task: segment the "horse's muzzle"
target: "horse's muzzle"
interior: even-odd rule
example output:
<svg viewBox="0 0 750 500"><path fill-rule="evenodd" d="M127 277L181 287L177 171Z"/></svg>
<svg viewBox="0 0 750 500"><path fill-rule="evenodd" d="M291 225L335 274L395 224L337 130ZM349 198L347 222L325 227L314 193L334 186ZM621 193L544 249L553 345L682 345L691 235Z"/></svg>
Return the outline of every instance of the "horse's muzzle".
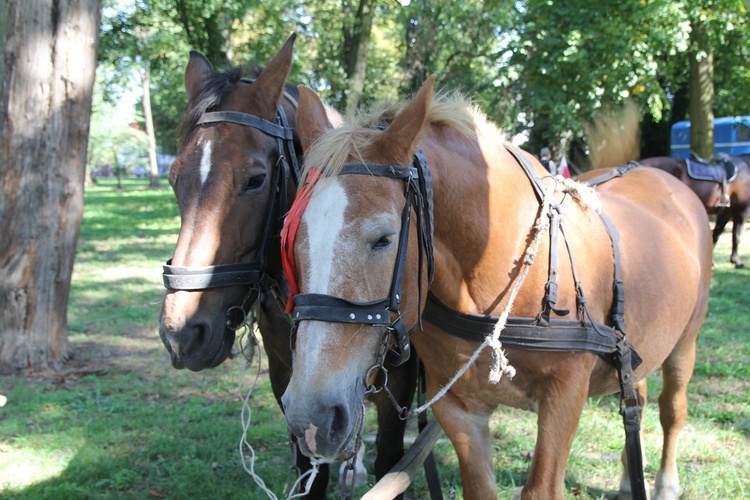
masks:
<svg viewBox="0 0 750 500"><path fill-rule="evenodd" d="M225 328L220 332L213 332L209 324L198 322L186 325L180 332L174 332L162 324L159 331L160 337L167 350L170 354L172 366L177 369L182 369L186 368L192 371L199 371L216 367L229 357L234 340L234 332Z"/></svg>
<svg viewBox="0 0 750 500"><path fill-rule="evenodd" d="M327 403L322 399L311 398L306 401L294 401L294 396L287 391L282 398L289 430L298 438L298 443L303 454L307 456L329 461L338 460L345 460L353 455L356 438L360 431L362 416L357 412L352 411L351 407L344 399Z"/></svg>

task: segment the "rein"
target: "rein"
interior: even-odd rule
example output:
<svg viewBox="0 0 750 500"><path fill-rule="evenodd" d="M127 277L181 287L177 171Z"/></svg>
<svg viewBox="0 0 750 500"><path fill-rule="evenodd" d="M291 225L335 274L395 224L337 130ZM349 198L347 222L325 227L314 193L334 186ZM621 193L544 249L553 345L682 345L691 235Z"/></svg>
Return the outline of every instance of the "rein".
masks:
<svg viewBox="0 0 750 500"><path fill-rule="evenodd" d="M274 201L266 218L261 245L255 260L248 263L233 263L202 267L174 266L171 259L163 266L163 280L165 288L169 290L185 290L189 291L231 286L247 286L266 290L277 282L266 271L266 254L274 235L274 230L279 218L288 205L286 197L287 189L290 182L296 185L299 181L299 169L293 139L293 129L289 124L282 107L278 107L275 124L255 115L233 111L218 111L205 113L195 125L204 125L222 122L229 122L254 128L276 139L279 156L272 175L274 194ZM285 97L296 106L296 102L285 92ZM252 80L242 79L246 83L252 83Z"/></svg>
<svg viewBox="0 0 750 500"><path fill-rule="evenodd" d="M339 175L368 175L403 180L405 184L405 203L402 215L400 235L393 278L388 297L370 302L353 302L329 295L312 293L292 295L298 288L296 281L296 269L294 265L294 236L306 204L311 194L313 184L306 185L295 200L282 232L282 252L287 280L290 284L290 295L287 308L293 307L292 320L296 323L305 320L361 324L383 327L394 336L395 346L388 350L386 358L392 365L399 366L410 358L410 335L417 325L408 330L402 318L400 307L402 295L402 283L405 270L412 204L416 212L420 253L418 276L419 284L419 304L422 297L422 282L424 259L427 259L428 283L432 280L434 269L432 242L432 185L429 169L422 153L418 151L411 166L364 163L349 163L344 165Z"/></svg>

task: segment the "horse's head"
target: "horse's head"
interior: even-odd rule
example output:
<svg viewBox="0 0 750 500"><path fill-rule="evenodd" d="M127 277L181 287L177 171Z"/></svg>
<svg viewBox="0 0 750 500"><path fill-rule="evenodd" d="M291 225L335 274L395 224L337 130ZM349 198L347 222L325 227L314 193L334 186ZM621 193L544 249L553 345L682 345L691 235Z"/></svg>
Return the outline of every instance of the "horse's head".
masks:
<svg viewBox="0 0 750 500"><path fill-rule="evenodd" d="M312 91L301 87L297 124L307 161L303 175L309 182L297 198L287 219L283 236L287 246L293 238L293 256L287 247L283 251L292 269L290 278L298 288L293 316L297 324L292 378L282 399L290 429L299 438L304 453L330 460L350 453L363 422L363 400L367 387L382 370L387 349L395 344L401 360L409 354L408 331L417 326L421 295L419 289L420 277L424 286L428 272L420 273L420 247L418 233L425 223L425 212L417 214L415 198L421 195L417 173L411 162L426 123L434 84L431 78L415 98L393 117L389 127L381 131L350 123L331 130L321 101ZM299 223L296 236L288 234L292 223ZM302 199L308 200L304 210L295 210Z"/></svg>
<svg viewBox="0 0 750 500"><path fill-rule="evenodd" d="M192 51L184 78L189 106L182 125L181 149L168 175L180 209L181 227L173 258L165 268L166 293L160 317L160 337L171 355L173 366L197 371L216 366L228 357L234 341L234 329L242 323L262 278L268 274L280 273L277 247L279 226L278 222L287 208L284 200L293 193L294 181L289 176L290 164L296 165L291 128L284 123L286 113L293 120L294 107L284 100L285 83L291 63L294 35L255 80L241 80L239 69L217 74L203 55Z"/></svg>

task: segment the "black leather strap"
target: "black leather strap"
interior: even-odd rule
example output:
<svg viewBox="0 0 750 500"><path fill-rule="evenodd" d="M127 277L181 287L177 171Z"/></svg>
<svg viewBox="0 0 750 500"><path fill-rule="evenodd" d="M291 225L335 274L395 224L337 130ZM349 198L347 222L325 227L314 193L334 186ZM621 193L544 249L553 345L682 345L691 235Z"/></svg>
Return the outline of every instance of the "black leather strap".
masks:
<svg viewBox="0 0 750 500"><path fill-rule="evenodd" d="M348 323L357 323L373 325L389 325L391 321L388 309L388 299L370 302L356 303L340 298L322 294L308 293L294 296L295 305L293 316L295 322L307 320Z"/></svg>
<svg viewBox="0 0 750 500"><path fill-rule="evenodd" d="M419 148L415 154L415 159L413 164L418 171L419 192L421 196L422 213L426 215L424 223L419 226L424 228L423 238L428 270L428 283L431 284L434 276L434 251L433 247L434 231L434 213L433 209L434 203L433 184L430 169L428 168L426 159L422 150ZM419 209L416 213L420 213Z"/></svg>
<svg viewBox="0 0 750 500"><path fill-rule="evenodd" d="M261 118L251 114L233 111L216 111L205 113L195 125L222 122L229 122L252 127L257 129L271 136L280 138L286 140L293 140L293 135L292 130Z"/></svg>
<svg viewBox="0 0 750 500"><path fill-rule="evenodd" d="M540 178L536 174L535 170L524 154L518 149L506 143L505 147L512 155L525 172L533 187L539 201L541 202L544 198L544 193L546 188Z"/></svg>
<svg viewBox="0 0 750 500"><path fill-rule="evenodd" d="M620 166L601 176L590 180L582 181L585 184L591 187L595 187L616 178L621 177L641 166L639 163L632 161L627 164Z"/></svg>
<svg viewBox="0 0 750 500"><path fill-rule="evenodd" d="M624 285L621 270L621 262L619 246L619 234L616 228L609 218L601 211L599 215L609 235L612 245L614 261L613 303L611 311L611 315L614 326L624 335L626 334L624 321L625 307L625 298Z"/></svg>
<svg viewBox="0 0 750 500"><path fill-rule="evenodd" d="M504 347L529 350L550 351L584 351L604 355L610 355L615 351L618 339L612 327L574 320L551 318L547 326L539 324L536 318L509 317L500 338ZM492 316L457 312L453 310L441 302L434 294L428 293L424 314L424 319L434 324L450 334L466 340L482 343L492 333L499 318Z"/></svg>
<svg viewBox="0 0 750 500"><path fill-rule="evenodd" d="M342 168L339 175L350 174L368 175L380 177L384 177L396 179L402 179L417 178L419 174L416 168L410 165L409 166L369 163L363 163L347 163Z"/></svg>
<svg viewBox="0 0 750 500"><path fill-rule="evenodd" d="M618 373L621 389L621 404L620 412L623 418L626 440L625 451L627 459L629 476L633 498L637 500L647 500L646 484L643 475L643 456L640 438L640 423L641 409L634 386L635 380L633 371L635 366L640 363L640 358L626 339L622 338L617 347L614 357L614 365Z"/></svg>
<svg viewBox="0 0 750 500"><path fill-rule="evenodd" d="M173 266L170 259L163 267L163 280L165 288L173 290L198 290L219 287L257 284L261 280L262 272L254 263L227 264L202 267L193 267Z"/></svg>

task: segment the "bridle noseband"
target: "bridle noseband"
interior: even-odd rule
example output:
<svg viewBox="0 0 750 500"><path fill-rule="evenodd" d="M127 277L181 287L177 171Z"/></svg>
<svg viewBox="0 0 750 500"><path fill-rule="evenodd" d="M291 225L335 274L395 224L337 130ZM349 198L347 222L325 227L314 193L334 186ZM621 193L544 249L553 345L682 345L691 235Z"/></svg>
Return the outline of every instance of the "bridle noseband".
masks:
<svg viewBox="0 0 750 500"><path fill-rule="evenodd" d="M173 266L171 258L163 267L163 285L169 290L184 290L191 291L230 286L248 286L252 289L260 290L270 288L277 281L267 274L267 251L273 238L276 225L288 206L287 194L290 182L295 186L299 181L299 169L293 139L293 131L281 106L277 109L276 122L270 122L252 114L233 111L218 111L204 113L195 126L223 122L228 122L254 128L276 139L279 157L272 175L272 181L274 192L274 201L266 217L262 241L257 256L252 262L223 264L203 267ZM242 79L246 83L252 83L252 80Z"/></svg>
<svg viewBox="0 0 750 500"><path fill-rule="evenodd" d="M385 299L368 302L353 302L329 295L310 293L293 296L295 305L291 319L296 323L305 320L360 324L383 327L394 336L395 344L387 353L386 359L395 366L402 364L410 358L410 346L409 337L416 327L408 329L399 310L402 298L402 284L406 262L411 210L413 204L417 215L418 239L420 249L418 278L419 286L419 322L421 322L422 282L423 259L427 258L428 282L431 282L434 272L434 264L432 244L432 185L428 167L420 150L416 155L413 165L408 166L365 163L349 163L344 165L339 175L352 174L382 177L405 180L405 204L402 214L399 241L394 272L389 294ZM297 279L295 276L287 276L287 280Z"/></svg>

